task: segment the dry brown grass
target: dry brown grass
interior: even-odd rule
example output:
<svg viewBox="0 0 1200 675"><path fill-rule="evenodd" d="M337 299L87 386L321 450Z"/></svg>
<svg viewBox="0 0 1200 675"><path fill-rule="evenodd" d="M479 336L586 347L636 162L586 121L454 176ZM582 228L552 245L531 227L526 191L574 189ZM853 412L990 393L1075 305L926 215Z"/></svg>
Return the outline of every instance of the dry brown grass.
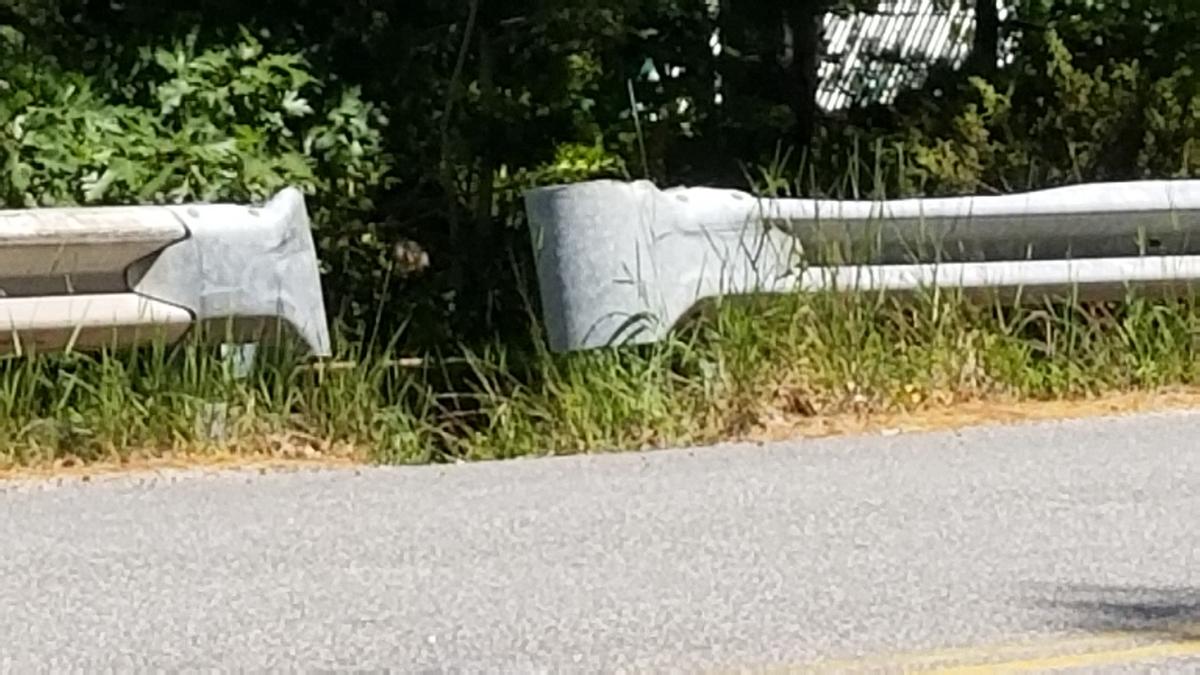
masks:
<svg viewBox="0 0 1200 675"><path fill-rule="evenodd" d="M106 476L185 470L249 470L274 471L362 466L369 462L370 450L339 444L332 444L292 433L267 435L257 439L244 439L235 444L225 446L199 445L189 448L169 450L153 449L134 450L109 459L85 461L69 456L52 461L22 465L12 464L0 467L0 480L17 480L71 478L85 480Z"/></svg>
<svg viewBox="0 0 1200 675"><path fill-rule="evenodd" d="M1200 409L1200 388L1176 388L1152 392L1114 393L1085 399L1046 401L982 400L959 403L947 406L933 406L912 412L898 412L805 416L775 412L767 415L747 434L746 441L778 441L790 439L885 433L890 434L911 433L958 429L971 427L1135 414L1140 413Z"/></svg>

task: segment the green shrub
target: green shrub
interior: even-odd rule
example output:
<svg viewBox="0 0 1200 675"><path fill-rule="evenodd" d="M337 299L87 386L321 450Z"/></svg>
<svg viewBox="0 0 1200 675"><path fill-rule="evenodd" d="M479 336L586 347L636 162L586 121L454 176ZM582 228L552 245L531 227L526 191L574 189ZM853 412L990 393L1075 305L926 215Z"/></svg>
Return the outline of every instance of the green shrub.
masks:
<svg viewBox="0 0 1200 675"><path fill-rule="evenodd" d="M269 53L247 32L237 44L198 50L193 37L168 49L143 48L137 69L112 83L57 68L53 60L26 47L18 34L10 30L3 35L4 58L17 64L4 84L8 94L0 110L6 163L10 170L3 191L9 205L167 202L263 199L289 183L320 197L321 206L340 212L361 212L372 208L372 191L383 183L388 167L381 145L382 115L352 90L328 91L312 75L301 55Z"/></svg>
<svg viewBox="0 0 1200 675"><path fill-rule="evenodd" d="M307 192L331 290L374 277L387 255L373 219L379 191L386 186L391 163L383 147L384 115L355 89L330 87L317 80L302 55L270 52L247 31L235 43L201 48L194 35L167 48L141 48L131 66L102 78L62 69L54 59L29 46L16 30L0 31L0 60L10 64L0 84L0 166L0 204L10 207L229 201L248 202L264 200L288 184Z"/></svg>

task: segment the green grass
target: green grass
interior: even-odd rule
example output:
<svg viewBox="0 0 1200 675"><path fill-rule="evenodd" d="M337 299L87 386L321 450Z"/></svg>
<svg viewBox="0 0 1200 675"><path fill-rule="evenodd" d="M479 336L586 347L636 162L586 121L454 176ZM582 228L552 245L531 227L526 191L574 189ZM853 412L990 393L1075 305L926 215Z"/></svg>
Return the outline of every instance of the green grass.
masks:
<svg viewBox="0 0 1200 675"><path fill-rule="evenodd" d="M906 299L878 294L817 294L709 301L690 322L660 344L555 356L539 345L518 350L501 344L397 359L398 335L388 342L373 334L360 344L340 339L332 363L308 365L287 349L263 350L250 375L238 378L212 348L195 341L169 348L160 345L131 351L0 357L0 468L48 465L67 459L87 463L176 455L333 455L384 463L421 463L646 448L741 438L772 422L908 412L978 401L1053 401L1196 385L1200 301L1153 301L1130 296L1125 302L1086 304L1067 299L1037 307L969 302L954 291L931 290ZM786 154L746 178L759 197L800 194ZM834 241L809 246L808 263L871 259L874 243ZM820 193L833 198L863 196L852 170ZM876 180L870 196L883 198L882 181ZM387 297L381 293L379 323Z"/></svg>
<svg viewBox="0 0 1200 675"><path fill-rule="evenodd" d="M1066 400L1103 394L1193 386L1199 379L1196 336L1200 333L1200 302L1137 299L1105 304L1059 303L1023 308L971 303L952 293L928 293L908 301L879 295L812 295L715 301L665 343L561 356L537 349L518 353L499 346L397 363L390 348L341 343L335 365L308 366L284 350L265 351L248 377L237 378L211 348L196 344L113 353L25 356L0 359L0 467L48 465L66 458L83 463L181 454L269 454L284 446L378 462L415 463L633 449L742 437L774 416L800 420L834 415L904 412L968 401ZM213 410L224 410L222 423L212 424Z"/></svg>

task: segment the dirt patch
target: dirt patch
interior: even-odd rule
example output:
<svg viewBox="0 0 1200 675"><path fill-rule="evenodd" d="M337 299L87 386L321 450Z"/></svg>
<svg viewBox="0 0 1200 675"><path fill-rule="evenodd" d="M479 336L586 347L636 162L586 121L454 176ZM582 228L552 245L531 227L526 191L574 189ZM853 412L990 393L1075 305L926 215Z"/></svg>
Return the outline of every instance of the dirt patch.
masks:
<svg viewBox="0 0 1200 675"><path fill-rule="evenodd" d="M366 465L368 455L358 449L342 445L333 445L297 435L276 434L232 447L200 447L189 450L135 450L120 458L87 462L70 457L43 464L0 467L0 480L28 480L70 478L86 480L107 476L197 469L277 471L295 469L313 469Z"/></svg>
<svg viewBox="0 0 1200 675"><path fill-rule="evenodd" d="M1150 412L1161 412L1200 409L1200 388L1105 395L1086 399L1054 401L977 401L930 407L913 412L846 414L823 416L790 415L778 413L764 416L747 437L752 441L781 441L790 439L885 433L896 434L955 429L990 425L1122 415Z"/></svg>

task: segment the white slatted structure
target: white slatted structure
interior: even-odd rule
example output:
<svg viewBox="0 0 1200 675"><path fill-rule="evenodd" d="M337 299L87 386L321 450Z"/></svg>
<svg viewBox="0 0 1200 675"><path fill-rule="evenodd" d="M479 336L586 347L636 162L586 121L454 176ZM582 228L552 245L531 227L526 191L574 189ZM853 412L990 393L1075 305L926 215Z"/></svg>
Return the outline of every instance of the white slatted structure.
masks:
<svg viewBox="0 0 1200 675"><path fill-rule="evenodd" d="M961 66L970 53L975 27L974 0L883 0L876 11L826 15L824 26L826 46L824 61L819 72L818 105L827 110L843 109L859 102L890 103L904 90L918 87L923 83L931 65L939 63ZM1010 11L1003 0L994 0L1000 4L1001 20L1007 19ZM1001 61L1010 58L1011 45L1007 44L1002 47Z"/></svg>
<svg viewBox="0 0 1200 675"><path fill-rule="evenodd" d="M925 81L931 68L939 63L960 68L970 54L975 30L974 0L883 0L871 12L829 13L823 19L824 52L819 71L817 104L826 111L840 110L862 103L891 103L904 91L920 87ZM640 76L651 82L677 77L684 69L668 64L657 64L647 58ZM1012 62L1016 38L1002 39L999 65ZM1001 22L1012 17L1011 0L993 0L997 2ZM719 30L711 36L710 43L714 56L722 54L724 47ZM724 103L720 72L716 74L717 104ZM720 16L718 0L709 0L709 10L714 20ZM653 120L656 113L647 111Z"/></svg>

